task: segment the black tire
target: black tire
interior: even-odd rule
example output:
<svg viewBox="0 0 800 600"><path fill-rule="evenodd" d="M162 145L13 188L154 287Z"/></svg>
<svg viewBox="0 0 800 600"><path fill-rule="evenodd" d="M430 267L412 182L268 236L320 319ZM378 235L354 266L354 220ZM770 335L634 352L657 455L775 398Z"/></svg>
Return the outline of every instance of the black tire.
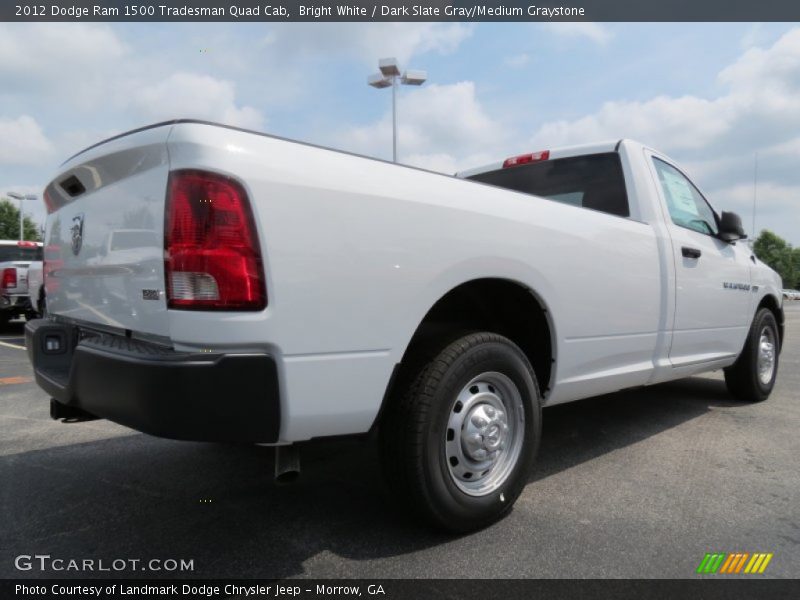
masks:
<svg viewBox="0 0 800 600"><path fill-rule="evenodd" d="M768 308L761 308L756 314L747 337L743 350L735 363L724 370L726 383L728 390L734 397L747 402L760 402L766 400L772 391L777 375L781 342L777 323L774 315ZM767 381L763 381L759 374L759 356L762 336L765 332L774 342L774 364L771 375Z"/></svg>
<svg viewBox="0 0 800 600"><path fill-rule="evenodd" d="M47 318L47 302L45 294L41 292L38 306L39 312L39 318Z"/></svg>
<svg viewBox="0 0 800 600"><path fill-rule="evenodd" d="M380 443L383 472L392 496L400 506L408 507L438 528L460 533L482 528L496 521L509 511L527 482L539 443L541 427L541 403L535 374L525 354L510 340L497 334L484 332L465 335L438 351L429 352L425 360L401 374L381 422ZM473 380L490 374L514 385L508 387L511 407L506 418L524 414L524 426L515 418L508 425L506 447L520 448L514 458L509 458L496 477L497 488L469 494L458 486L470 484L452 474L447 453L452 453L452 422L460 394L476 389ZM463 418L467 429L474 413L465 410ZM483 473L477 473L479 479L491 478L492 467ZM501 449L497 455L516 453ZM474 411L481 403L476 400L471 406ZM512 424L517 423L517 433L513 434ZM490 384L487 389L495 393Z"/></svg>

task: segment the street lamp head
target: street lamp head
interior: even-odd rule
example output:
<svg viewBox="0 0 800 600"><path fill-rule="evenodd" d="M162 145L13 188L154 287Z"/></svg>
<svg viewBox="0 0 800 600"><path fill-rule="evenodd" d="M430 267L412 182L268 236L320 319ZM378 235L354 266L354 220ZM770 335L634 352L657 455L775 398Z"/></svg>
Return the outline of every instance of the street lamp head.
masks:
<svg viewBox="0 0 800 600"><path fill-rule="evenodd" d="M395 58L385 58L379 60L379 68L384 77L388 77L399 76L400 72L397 59Z"/></svg>
<svg viewBox="0 0 800 600"><path fill-rule="evenodd" d="M413 85L417 86L421 85L426 81L427 77L426 71L420 70L407 70L402 77L401 83L405 85Z"/></svg>
<svg viewBox="0 0 800 600"><path fill-rule="evenodd" d="M37 200L38 196L35 194L26 194L25 197L26 200Z"/></svg>
<svg viewBox="0 0 800 600"><path fill-rule="evenodd" d="M391 80L385 77L380 73L376 73L368 77L368 84L371 86L379 89L388 87L392 85Z"/></svg>

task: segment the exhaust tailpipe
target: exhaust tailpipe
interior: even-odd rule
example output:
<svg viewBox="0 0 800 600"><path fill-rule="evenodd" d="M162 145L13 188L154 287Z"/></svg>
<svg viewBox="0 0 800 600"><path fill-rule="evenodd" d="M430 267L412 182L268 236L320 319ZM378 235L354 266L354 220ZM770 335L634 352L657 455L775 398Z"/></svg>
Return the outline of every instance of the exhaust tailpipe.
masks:
<svg viewBox="0 0 800 600"><path fill-rule="evenodd" d="M298 448L293 445L275 446L275 470L274 477L277 484L282 485L294 482L300 476L300 456Z"/></svg>
<svg viewBox="0 0 800 600"><path fill-rule="evenodd" d="M50 404L50 417L54 420L61 420L66 423L72 423L89 421L98 419L100 418L77 407L66 405L59 402L55 399L51 397Z"/></svg>

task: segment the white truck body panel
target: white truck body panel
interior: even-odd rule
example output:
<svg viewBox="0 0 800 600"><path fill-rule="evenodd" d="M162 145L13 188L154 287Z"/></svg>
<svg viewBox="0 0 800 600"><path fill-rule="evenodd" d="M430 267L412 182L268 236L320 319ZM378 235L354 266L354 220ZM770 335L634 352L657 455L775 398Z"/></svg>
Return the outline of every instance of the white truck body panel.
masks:
<svg viewBox="0 0 800 600"><path fill-rule="evenodd" d="M763 265L751 261L749 248L741 243L731 245L671 224L651 166L653 151L630 141L551 151L551 158L619 150L632 216L625 218L461 179L230 128L183 121L148 129L97 146L69 160L47 190L68 203L48 217L46 244L60 246L65 266L54 275L68 292L49 300L48 311L62 317L161 341L184 351L269 352L277 360L280 386L281 443L367 431L375 421L393 371L427 312L449 291L466 282L486 278L506 279L528 288L547 312L555 359L544 404L551 405L730 365L741 350L756 305L766 294L781 299L779 278ZM202 169L235 177L245 187L251 201L263 254L268 306L260 312L168 311L164 294L163 249L164 197L169 170ZM136 258L93 260L84 248L101 247L112 231L126 229L153 230L152 244ZM83 253L76 257L70 249L72 219L83 213ZM57 184L76 174L88 192L72 201ZM702 269L692 269L680 255L685 242L703 249ZM752 292L732 291L721 286L728 281L759 285ZM159 289L160 300L143 300L142 289ZM492 165L461 174L469 175L498 167Z"/></svg>
<svg viewBox="0 0 800 600"><path fill-rule="evenodd" d="M28 293L31 305L34 311L41 314L41 307L39 301L43 287L43 262L37 262L30 265L28 271Z"/></svg>
<svg viewBox="0 0 800 600"><path fill-rule="evenodd" d="M57 202L68 202L63 209L48 216L46 231L47 254L58 254L63 264L50 275L65 292L51 299L49 309L68 318L112 328L136 330L140 335L167 336L169 325L165 303L142 300L142 288L164 290L163 253L163 233L165 189L169 168L166 143L170 128L153 128L115 139L89 149L65 163L59 176L47 187L47 194ZM154 233L152 247L138 249L139 258L128 256L103 258L101 254L114 230L149 229ZM59 182L68 181L70 177L77 177L87 190L73 202ZM77 256L72 249L74 228L81 224L81 250Z"/></svg>

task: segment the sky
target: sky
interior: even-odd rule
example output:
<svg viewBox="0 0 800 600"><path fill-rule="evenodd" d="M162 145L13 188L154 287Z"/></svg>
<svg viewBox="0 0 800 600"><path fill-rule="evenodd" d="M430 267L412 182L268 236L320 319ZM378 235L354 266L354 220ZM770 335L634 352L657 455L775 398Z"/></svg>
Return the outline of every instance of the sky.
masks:
<svg viewBox="0 0 800 600"><path fill-rule="evenodd" d="M636 139L667 154L680 163L717 209L738 211L750 232L754 191L757 199L756 230L771 229L795 245L800 245L800 24L718 23L478 23L307 23L270 24L216 23L200 24L0 23L0 193L14 191L39 194L66 158L96 141L136 127L171 118L201 118L386 159L391 158L391 92L366 86L381 57L395 56L404 68L428 70L428 82L421 87L401 87L398 96L399 162L450 173L530 151L625 137ZM41 202L27 202L24 210L40 222L45 215Z"/></svg>

